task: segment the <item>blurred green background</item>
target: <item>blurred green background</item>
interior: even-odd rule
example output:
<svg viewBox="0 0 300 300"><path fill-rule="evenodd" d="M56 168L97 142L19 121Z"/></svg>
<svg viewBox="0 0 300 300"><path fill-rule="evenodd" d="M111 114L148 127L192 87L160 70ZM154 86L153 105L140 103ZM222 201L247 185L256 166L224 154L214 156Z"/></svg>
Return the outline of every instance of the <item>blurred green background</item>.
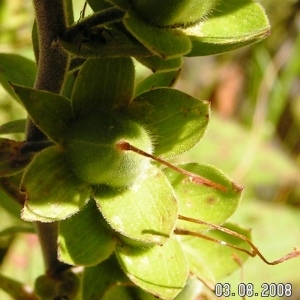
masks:
<svg viewBox="0 0 300 300"><path fill-rule="evenodd" d="M261 43L232 52L216 56L192 58L186 59L179 79L174 87L201 99L207 99L211 101L213 109L208 131L199 144L189 152L177 158L177 161L195 161L214 165L233 178L236 182L245 186L243 201L235 214L230 220L252 230L253 241L268 260L275 260L291 251L296 246L300 247L300 57L300 1L290 0L262 0L272 26L272 35ZM10 233L21 229L26 232L33 231L32 225L18 220L19 210L4 194L0 193L1 206L0 214L0 269L2 273L32 284L34 277L43 273L38 243L34 235L26 233L15 236ZM30 34L34 16L31 1L19 0L0 0L0 52L20 54L33 59ZM260 292L262 283L293 283L293 296L288 299L300 299L300 258L275 266L268 266L258 258L250 258L241 270L226 278L221 282L228 282L236 292L238 282L253 283L256 291ZM23 109L0 87L0 124L25 117ZM76 9L75 20L78 20L84 1L76 1L74 5ZM211 294L204 291L198 299L217 299ZM140 77L145 76L144 68L138 68ZM0 292L0 299L10 299ZM13 209L4 209L13 205Z"/></svg>

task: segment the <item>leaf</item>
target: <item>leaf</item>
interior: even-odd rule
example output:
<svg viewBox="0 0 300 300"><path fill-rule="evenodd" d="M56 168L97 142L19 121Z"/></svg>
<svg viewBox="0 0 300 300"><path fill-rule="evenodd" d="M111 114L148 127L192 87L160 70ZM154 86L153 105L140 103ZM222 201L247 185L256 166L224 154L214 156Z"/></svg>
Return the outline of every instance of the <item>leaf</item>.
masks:
<svg viewBox="0 0 300 300"><path fill-rule="evenodd" d="M194 56L209 55L233 50L259 41L267 37L270 33L270 25L267 17L261 5L255 1L249 0L233 0L229 1L220 1L208 18L192 27L189 27L183 30L190 38L193 46L191 52L189 52L187 56Z"/></svg>
<svg viewBox="0 0 300 300"><path fill-rule="evenodd" d="M66 129L68 128L68 123L73 117L70 101L66 98L60 95L48 92L25 87L24 86L12 85L14 90L25 107L32 120L51 140L59 144L63 142Z"/></svg>
<svg viewBox="0 0 300 300"><path fill-rule="evenodd" d="M92 267L86 267L83 272L82 295L82 299L88 300L101 299L110 292L110 290L117 286L128 285L130 284L130 282L121 269L114 255L102 263Z"/></svg>
<svg viewBox="0 0 300 300"><path fill-rule="evenodd" d="M32 228L24 226L12 226L0 231L0 235L1 239L7 237L9 237L10 238L19 233L30 233L34 234L35 232L36 231ZM3 243L3 240L0 241Z"/></svg>
<svg viewBox="0 0 300 300"><path fill-rule="evenodd" d="M11 278L9 278L0 274L0 289L4 290L7 293L13 298L10 299L19 300L38 300L38 297L26 288L25 284L23 284Z"/></svg>
<svg viewBox="0 0 300 300"><path fill-rule="evenodd" d="M94 111L98 109L102 111L112 109L113 107L126 106L132 98L134 82L134 66L132 60L129 58L97 58L95 59L90 59L85 62L77 77L72 96L72 104L76 115L91 111Z"/></svg>
<svg viewBox="0 0 300 300"><path fill-rule="evenodd" d="M120 8L125 10L129 9L130 5L127 0L107 0L111 3L112 3Z"/></svg>
<svg viewBox="0 0 300 300"><path fill-rule="evenodd" d="M24 119L19 119L21 120L16 120L8 122L0 126L0 135L4 134L19 133L23 133L25 132L26 124L26 120Z"/></svg>
<svg viewBox="0 0 300 300"><path fill-rule="evenodd" d="M59 223L58 252L59 259L67 264L76 265L95 265L103 261L109 257L114 250L116 242L108 225L101 215L94 202L89 200L89 203L78 213L70 218Z"/></svg>
<svg viewBox="0 0 300 300"><path fill-rule="evenodd" d="M21 148L24 144L24 142L16 141L13 140L0 138L0 177L11 176L20 172L29 164L32 158L33 154L31 153L22 153Z"/></svg>
<svg viewBox="0 0 300 300"><path fill-rule="evenodd" d="M222 224L231 216L238 207L241 197L241 189L238 189L236 185L221 172L215 168L211 166L194 163L178 165L178 166L191 172L202 176L212 181L220 184L228 189L226 192L210 187L204 185L200 185L192 182L185 176L170 169L165 170L165 173L176 192L178 198L179 210L179 214L184 216L209 222L215 224ZM177 227L191 231L195 230L200 231L207 230L206 226L178 220Z"/></svg>
<svg viewBox="0 0 300 300"><path fill-rule="evenodd" d="M135 0L131 0L132 7L134 11L135 11L149 23L157 25L159 27L167 27L171 28L180 27L185 27L195 23L207 16L215 5L218 0L184 0L186 1L178 0L166 0L162 1L158 0L147 1Z"/></svg>
<svg viewBox="0 0 300 300"><path fill-rule="evenodd" d="M135 38L127 30L122 23L119 21L110 24L104 28L105 27L96 27L90 28L83 27L81 31L73 37L69 38L68 37L64 40L60 37L57 42L66 50L77 57L90 58L101 58L99 57L108 58L132 57L149 56L153 54Z"/></svg>
<svg viewBox="0 0 300 300"><path fill-rule="evenodd" d="M179 75L179 71L177 70L175 71L166 72L160 73L156 73L152 74L144 79L138 83L137 84L135 90L135 97L138 96L138 95L156 88L165 87L171 87L174 83Z"/></svg>
<svg viewBox="0 0 300 300"><path fill-rule="evenodd" d="M270 200L270 194L276 193L276 185L278 188L278 182L288 186L293 182L297 183L300 179L300 175L299 168L291 159L286 156L285 151L266 139L259 143L253 137L247 130L236 122L212 116L209 125L209 129L200 144L191 150L183 159L186 160L198 160L200 156L206 163L211 164L218 162L218 167L230 174L236 174L237 178L246 175L247 187L248 191L256 192L264 191L266 200ZM220 136L220 128L222 128L222 133ZM202 143L206 145L202 148Z"/></svg>
<svg viewBox="0 0 300 300"><path fill-rule="evenodd" d="M32 287L37 276L44 272L43 258L41 254L41 250L37 235L35 234L18 234L11 241L9 249L5 254L5 256L1 264L1 274L5 275L5 277L0 276L0 299L27 300L38 300L39 298L33 297L34 293L30 287ZM4 285L12 297L7 299L7 293L2 293L2 289L5 290ZM18 287L18 282L22 283Z"/></svg>
<svg viewBox="0 0 300 300"><path fill-rule="evenodd" d="M154 72L163 72L178 71L181 67L183 62L182 57L178 57L166 60L161 58L160 57L155 55L156 56L143 56L135 57L139 62Z"/></svg>
<svg viewBox="0 0 300 300"><path fill-rule="evenodd" d="M174 300L184 300L191 299L196 300L201 300L201 298L199 299L200 295L199 291L203 290L203 283L200 282L196 277L192 275L193 276L189 276L187 283L183 289L176 297Z"/></svg>
<svg viewBox="0 0 300 300"><path fill-rule="evenodd" d="M112 5L107 2L104 0L88 0L87 2L94 12L103 10L112 6Z"/></svg>
<svg viewBox="0 0 300 300"><path fill-rule="evenodd" d="M188 37L181 31L176 29L172 29L160 28L150 25L137 16L133 11L127 11L123 21L125 26L131 34L153 53L159 56L164 59L169 59L178 57L186 54L191 50L191 45Z"/></svg>
<svg viewBox="0 0 300 300"><path fill-rule="evenodd" d="M177 204L172 189L163 173L154 166L150 166L146 173L141 175L140 179L132 186L123 190L117 190L106 188L98 188L95 192L94 196L99 209L110 226L115 230L126 237L133 240L148 244L163 244L169 238L173 231L177 217Z"/></svg>
<svg viewBox="0 0 300 300"><path fill-rule="evenodd" d="M228 275L240 267L240 263L244 262L249 256L249 255L236 249L226 246L226 243L242 248L246 250L250 250L250 246L244 241L238 238L216 230L212 230L205 235L223 242L223 244L210 241L201 238L190 236L185 236L180 238L181 244L189 264L190 272L206 283L212 286L216 283L216 281ZM227 224L224 227L250 238L250 231L241 228L236 225L231 224Z"/></svg>
<svg viewBox="0 0 300 300"><path fill-rule="evenodd" d="M35 80L37 69L36 64L32 61L24 57L14 54L0 53L0 82L7 92L14 98L18 101L18 98L15 93L13 89L9 83L10 82L14 84L23 85L27 87L33 87Z"/></svg>
<svg viewBox="0 0 300 300"><path fill-rule="evenodd" d="M74 62L72 65L72 69L74 66L74 69L73 69L67 73L62 89L62 96L66 97L67 99L71 99L72 94L75 82L79 72L78 68L82 65L84 60L82 59L78 60L78 66L76 63L77 61L73 60Z"/></svg>
<svg viewBox="0 0 300 300"><path fill-rule="evenodd" d="M0 196L1 202L0 206L14 217L14 219L20 220L20 208L21 210L20 204L26 203L25 202L25 195L24 195L19 191L22 175L22 173L17 173L16 175L5 177L0 178Z"/></svg>
<svg viewBox="0 0 300 300"><path fill-rule="evenodd" d="M129 112L139 120L144 122L154 138L155 146L155 155L163 157L172 157L188 150L194 146L199 142L205 131L208 123L209 115L209 102L198 100L182 92L173 89L165 88L160 88L141 94L130 103Z"/></svg>
<svg viewBox="0 0 300 300"><path fill-rule="evenodd" d="M116 249L116 254L121 266L131 281L132 281L141 288L158 297L164 299L172 299L182 290L186 283L188 272L185 256L179 243L175 238L171 238L161 246L158 245L148 248L133 247L125 245Z"/></svg>
<svg viewBox="0 0 300 300"><path fill-rule="evenodd" d="M26 193L26 202L21 216L23 220L30 221L52 222L65 219L79 211L85 204L89 197L90 191L90 187L86 184L77 179L70 169L65 159L64 154L61 150L54 146L46 149L37 154L25 173L21 185L21 190Z"/></svg>

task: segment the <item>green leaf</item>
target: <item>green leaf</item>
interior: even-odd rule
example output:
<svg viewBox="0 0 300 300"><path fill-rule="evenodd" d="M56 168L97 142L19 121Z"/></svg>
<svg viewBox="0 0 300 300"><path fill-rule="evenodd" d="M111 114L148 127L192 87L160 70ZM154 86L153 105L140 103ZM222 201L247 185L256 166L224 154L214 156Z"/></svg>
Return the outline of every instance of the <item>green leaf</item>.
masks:
<svg viewBox="0 0 300 300"><path fill-rule="evenodd" d="M192 97L182 92L173 89L165 88L160 88L141 94L130 103L129 112L139 120L144 122L154 138L155 144L155 155L163 157L171 157L187 151L198 143L205 131L208 123L209 115L209 103L206 101L202 101Z"/></svg>
<svg viewBox="0 0 300 300"><path fill-rule="evenodd" d="M184 216L209 222L215 224L222 224L231 216L238 207L241 197L241 189L238 189L236 185L221 172L217 169L211 166L193 163L179 165L179 167L208 179L221 185L228 189L226 192L210 187L204 185L200 185L192 182L185 176L170 169L165 170L165 173L176 192L178 198L179 214ZM176 226L187 230L207 230L207 226L201 225L179 220Z"/></svg>
<svg viewBox="0 0 300 300"><path fill-rule="evenodd" d="M101 215L94 202L95 201L90 201L80 212L68 219L60 222L59 226L58 251L59 259L67 264L76 265L95 265L107 259L112 253L114 251L116 240L113 236L111 230Z"/></svg>
<svg viewBox="0 0 300 300"><path fill-rule="evenodd" d="M212 230L205 235L209 237L224 242L220 243L209 241L201 238L189 236L185 236L181 238L181 245L183 248L190 267L190 272L192 273L209 285L212 286L216 283L216 281L231 273L240 267L239 263L244 262L249 256L249 255L236 249L226 246L226 243L242 248L249 251L250 247L246 242L234 236L216 230ZM224 227L250 238L250 231L241 228L236 225L231 224L227 224Z"/></svg>
<svg viewBox="0 0 300 300"><path fill-rule="evenodd" d="M13 216L13 219L18 219L16 220L21 221L20 218L20 205L19 203L25 202L25 198L19 191L20 184L21 180L21 173L8 177L5 177L0 179L0 197L1 201L0 202L1 210L9 212L10 215ZM22 223L24 223L23 220Z"/></svg>
<svg viewBox="0 0 300 300"><path fill-rule="evenodd" d="M27 290L25 284L23 284L11 278L9 278L0 274L0 289L4 290L7 293L13 298L10 299L19 300L38 300L37 296L33 293L31 291Z"/></svg>
<svg viewBox="0 0 300 300"><path fill-rule="evenodd" d="M8 281L4 282L5 278L0 276L0 299L27 300L37 300L40 298L33 298L34 293L30 287L32 287L37 276L38 276L44 272L44 267L43 258L41 254L41 248L36 234L18 234L10 242L9 251L5 252L5 256L1 264L1 274L7 276ZM7 294L2 293L2 287L5 291L4 285L12 296L11 298L7 298ZM18 288L18 282L21 283ZM12 281L8 278L14 279Z"/></svg>
<svg viewBox="0 0 300 300"><path fill-rule="evenodd" d="M111 7L112 5L107 2L108 1L102 0L88 0L87 2L94 12L103 10L104 9Z"/></svg>
<svg viewBox="0 0 300 300"><path fill-rule="evenodd" d="M105 30L102 28L96 27L91 30L90 37L87 38L82 32L71 42L60 39L58 39L58 43L67 51L72 54L78 57L89 58L100 58L98 57L108 58L131 57L149 56L153 54L133 37L128 31L124 35L124 31L115 30L110 28Z"/></svg>
<svg viewBox="0 0 300 300"><path fill-rule="evenodd" d="M112 3L120 8L125 10L129 9L130 5L127 0L107 0L111 3Z"/></svg>
<svg viewBox="0 0 300 300"><path fill-rule="evenodd" d="M132 11L128 11L124 18L124 23L129 32L147 48L154 54L159 56L164 59L168 59L178 57L187 54L191 49L191 44L189 38L181 31L176 29L172 29L160 28L150 25L140 18Z"/></svg>
<svg viewBox="0 0 300 300"><path fill-rule="evenodd" d="M132 60L129 58L98 58L94 59L90 59L85 62L77 77L72 96L72 103L76 116L85 112L94 111L98 109L102 111L112 109L113 107L126 106L132 98L134 83L134 66Z"/></svg>
<svg viewBox="0 0 300 300"><path fill-rule="evenodd" d="M143 93L151 90L154 89L162 87L171 87L174 83L179 75L179 71L177 70L175 71L174 71L159 73L152 74L141 81L136 85L135 92L135 97Z"/></svg>
<svg viewBox="0 0 300 300"><path fill-rule="evenodd" d="M16 120L8 122L0 126L0 135L6 134L17 133L23 133L25 132L26 124L26 120L24 119L19 119L21 120Z"/></svg>
<svg viewBox="0 0 300 300"><path fill-rule="evenodd" d="M171 187L164 174L152 164L145 173L141 175L139 180L132 186L123 190L117 190L106 188L98 188L95 192L95 198L100 211L113 229L128 238L143 243L150 244L148 243L163 244L169 238L173 231L177 217L177 204Z"/></svg>
<svg viewBox="0 0 300 300"><path fill-rule="evenodd" d="M29 87L33 87L35 80L37 69L36 64L32 61L24 57L14 54L10 54L0 53L0 82L6 90L13 98L18 99L13 89L9 83L10 82L14 84L23 85Z"/></svg>
<svg viewBox="0 0 300 300"><path fill-rule="evenodd" d="M182 291L178 294L174 300L185 300L190 299L197 300L199 297L199 291L202 290L203 290L203 283L200 282L196 277L192 275L193 276L189 276L187 283Z"/></svg>
<svg viewBox="0 0 300 300"><path fill-rule="evenodd" d="M117 286L124 285L129 286L130 282L121 269L114 255L102 263L92 267L86 267L83 272L82 295L82 299L88 300L101 299L110 292L110 290ZM119 297L114 299L120 299Z"/></svg>
<svg viewBox="0 0 300 300"><path fill-rule="evenodd" d="M77 69L83 64L84 60L83 59L79 59L81 60L78 60L78 66L74 61L74 64L72 64L73 69L67 73L62 90L62 96L66 97L67 99L71 99L72 94L75 82L78 75L79 70Z"/></svg>
<svg viewBox="0 0 300 300"><path fill-rule="evenodd" d="M158 56L142 56L138 57L135 57L139 62L154 72L163 72L178 71L181 67L183 62L182 57L178 57L171 59L166 60L161 58Z"/></svg>
<svg viewBox="0 0 300 300"><path fill-rule="evenodd" d="M146 21L159 27L185 27L189 25L197 22L207 16L215 5L218 0L183 0L163 0L165 1L157 0L148 1L134 0L129 0L132 4L132 8L139 16L143 17Z"/></svg>
<svg viewBox="0 0 300 300"><path fill-rule="evenodd" d="M116 254L121 266L127 275L136 285L162 299L172 299L182 290L186 283L188 272L185 256L179 243L175 238L171 238L161 246L158 245L148 248L133 247L125 245L116 249Z"/></svg>
<svg viewBox="0 0 300 300"><path fill-rule="evenodd" d="M26 193L26 201L25 206L22 212L22 219L28 221L52 222L65 219L76 213L85 205L90 193L90 187L86 184L77 179L70 169L65 159L64 154L61 150L56 147L50 147L37 154L25 173L21 185L21 190Z"/></svg>
<svg viewBox="0 0 300 300"><path fill-rule="evenodd" d="M68 123L73 117L70 101L66 98L60 95L48 92L25 87L24 86L12 85L14 90L25 107L28 113L33 121L40 130L44 132L49 138L51 140L59 144L63 143L65 132L68 127Z"/></svg>
<svg viewBox="0 0 300 300"><path fill-rule="evenodd" d="M31 153L21 153L20 150L24 143L25 142L15 141L13 140L0 138L0 177L10 176L22 171L30 162L32 158L33 154Z"/></svg>
<svg viewBox="0 0 300 300"><path fill-rule="evenodd" d="M194 56L209 55L233 50L259 41L267 37L270 33L270 25L267 17L261 5L255 1L249 0L232 0L230 1L220 1L208 18L192 27L188 27L184 31L191 39L192 45L192 49L188 56Z"/></svg>

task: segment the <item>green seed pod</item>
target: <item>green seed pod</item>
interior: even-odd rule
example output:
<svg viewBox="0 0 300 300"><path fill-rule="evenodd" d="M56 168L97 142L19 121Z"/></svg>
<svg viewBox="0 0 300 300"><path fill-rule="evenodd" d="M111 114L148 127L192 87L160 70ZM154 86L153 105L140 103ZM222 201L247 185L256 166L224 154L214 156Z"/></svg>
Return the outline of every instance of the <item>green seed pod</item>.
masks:
<svg viewBox="0 0 300 300"><path fill-rule="evenodd" d="M104 184L113 187L125 187L134 183L137 178L147 167L149 163L149 159L131 151L123 151L116 146L120 142L127 142L147 152L152 153L152 143L148 132L141 125L127 117L118 114L102 113L88 115L82 116L73 123L68 133L68 139L66 143L66 155L73 171L81 180L91 184Z"/></svg>
<svg viewBox="0 0 300 300"><path fill-rule="evenodd" d="M215 6L219 0L130 0L134 11L140 16L149 22L155 25L163 27L186 26L194 23L201 20L205 16L210 13Z"/></svg>

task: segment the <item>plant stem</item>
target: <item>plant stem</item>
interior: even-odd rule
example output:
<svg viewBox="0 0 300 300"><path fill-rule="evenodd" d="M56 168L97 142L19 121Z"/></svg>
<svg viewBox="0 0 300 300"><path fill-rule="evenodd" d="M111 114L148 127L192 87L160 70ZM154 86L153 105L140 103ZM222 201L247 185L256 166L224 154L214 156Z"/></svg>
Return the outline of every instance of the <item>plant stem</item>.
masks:
<svg viewBox="0 0 300 300"><path fill-rule="evenodd" d="M61 35L65 32L67 26L66 22L67 18L65 14L65 0L33 0L36 14L36 19L39 41L38 66L38 71L35 84L35 89L43 90L59 94L63 85L69 62L68 56L57 46L56 41L57 37ZM48 274L54 276L58 274L59 270L63 265L57 258L57 239L58 223L43 223L37 222L36 226L43 253L46 268ZM28 120L26 138L26 142L37 142L45 140L45 136L33 123L29 118Z"/></svg>

